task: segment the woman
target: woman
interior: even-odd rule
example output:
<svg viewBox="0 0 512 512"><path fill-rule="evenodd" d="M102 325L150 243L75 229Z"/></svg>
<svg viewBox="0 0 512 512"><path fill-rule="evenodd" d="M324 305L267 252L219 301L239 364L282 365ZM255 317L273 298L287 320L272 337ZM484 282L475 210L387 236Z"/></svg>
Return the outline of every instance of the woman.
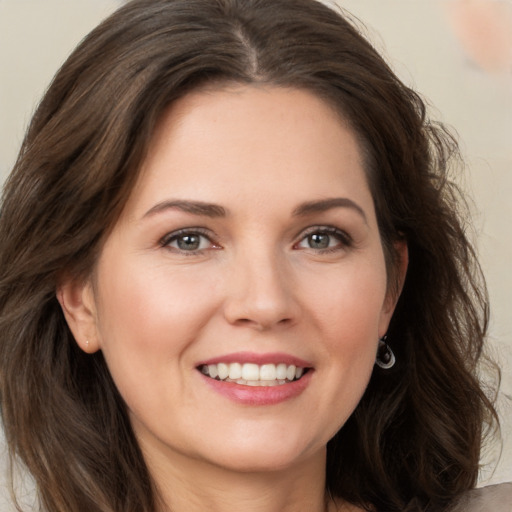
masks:
<svg viewBox="0 0 512 512"><path fill-rule="evenodd" d="M486 293L460 213L459 194L448 177L448 164L457 154L456 143L445 131L428 120L421 99L397 79L375 51L342 16L313 0L136 0L123 7L88 36L59 71L35 115L4 193L0 223L0 273L2 414L11 457L21 459L35 479L44 511L192 511L199 510L360 511L448 510L476 482L482 436L496 415L476 376L487 323Z"/></svg>

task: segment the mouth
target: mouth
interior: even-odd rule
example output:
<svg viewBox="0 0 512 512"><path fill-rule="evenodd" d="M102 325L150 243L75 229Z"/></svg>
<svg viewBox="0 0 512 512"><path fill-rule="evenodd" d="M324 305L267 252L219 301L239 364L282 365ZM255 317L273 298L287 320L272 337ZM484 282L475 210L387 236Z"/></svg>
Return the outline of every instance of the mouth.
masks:
<svg viewBox="0 0 512 512"><path fill-rule="evenodd" d="M309 372L310 368L283 363L273 364L272 363L259 365L254 363L224 362L220 362L215 364L203 364L197 367L202 374L214 380L254 387L272 387L285 385L299 380Z"/></svg>

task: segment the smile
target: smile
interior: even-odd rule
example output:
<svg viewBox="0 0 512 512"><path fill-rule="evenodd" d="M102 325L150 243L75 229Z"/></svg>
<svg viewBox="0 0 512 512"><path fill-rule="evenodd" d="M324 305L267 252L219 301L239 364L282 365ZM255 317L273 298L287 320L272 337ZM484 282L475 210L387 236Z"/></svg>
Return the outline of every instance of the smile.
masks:
<svg viewBox="0 0 512 512"><path fill-rule="evenodd" d="M202 365L198 368L203 374L215 380L234 383L247 386L262 387L278 386L287 384L298 380L307 372L308 368L299 367L292 364L288 365L284 363L259 365L254 363L225 363L221 362L216 364Z"/></svg>

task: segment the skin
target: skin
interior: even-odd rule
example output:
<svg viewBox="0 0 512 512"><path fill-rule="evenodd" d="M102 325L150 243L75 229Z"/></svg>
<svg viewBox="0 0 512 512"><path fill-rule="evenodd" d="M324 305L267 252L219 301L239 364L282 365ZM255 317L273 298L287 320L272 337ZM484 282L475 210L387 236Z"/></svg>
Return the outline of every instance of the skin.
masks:
<svg viewBox="0 0 512 512"><path fill-rule="evenodd" d="M324 492L326 443L352 414L366 387L373 369L378 339L385 334L396 300L388 294L386 268L372 199L363 169L361 154L354 134L329 106L309 92L280 88L243 86L193 93L175 103L164 115L156 131L137 186L103 248L93 276L86 283L65 282L57 294L78 343L88 352L102 350L114 379L128 407L131 420L149 468L162 497L161 509L177 511L326 511ZM279 352L306 359L313 368L307 388L297 396L273 405L243 405L212 390L197 368L198 362L239 351L261 354ZM189 235L200 234L198 250L186 251L176 231L186 228ZM191 201L217 205L206 214L188 205L170 206L168 202ZM328 208L307 209L304 205L335 198L344 198ZM357 510L342 504L329 502L328 510ZM312 232L328 245L324 250L314 246ZM406 265L406 247L399 246L402 257L402 276Z"/></svg>

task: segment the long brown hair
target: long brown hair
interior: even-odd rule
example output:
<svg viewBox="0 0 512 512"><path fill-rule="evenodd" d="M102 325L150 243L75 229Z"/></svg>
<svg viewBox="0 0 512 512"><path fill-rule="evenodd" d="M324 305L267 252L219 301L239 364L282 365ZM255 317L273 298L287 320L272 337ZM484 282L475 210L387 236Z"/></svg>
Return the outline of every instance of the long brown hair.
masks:
<svg viewBox="0 0 512 512"><path fill-rule="evenodd" d="M441 127L429 122L421 97L401 83L371 46L342 15L313 0L135 0L123 7L91 33L71 55L56 76L36 112L4 192L0 220L0 372L2 413L11 459L21 459L35 479L43 508L49 512L152 512L155 506L155 491L125 410L101 353L86 356L75 343L55 296L58 280L64 273L77 279L89 276L106 235L115 223L133 187L157 121L169 104L196 88L213 83L259 83L307 89L334 105L357 133L365 156L365 166L375 205L391 283L397 263L392 242L406 238L410 256L408 276L387 336L399 362L390 372L376 368L366 392L353 415L328 445L327 490L333 495L376 511L442 510L461 492L475 485L483 428L496 414L476 375L487 324L487 295L466 230L460 196L448 173L448 164L458 156L455 140Z"/></svg>

